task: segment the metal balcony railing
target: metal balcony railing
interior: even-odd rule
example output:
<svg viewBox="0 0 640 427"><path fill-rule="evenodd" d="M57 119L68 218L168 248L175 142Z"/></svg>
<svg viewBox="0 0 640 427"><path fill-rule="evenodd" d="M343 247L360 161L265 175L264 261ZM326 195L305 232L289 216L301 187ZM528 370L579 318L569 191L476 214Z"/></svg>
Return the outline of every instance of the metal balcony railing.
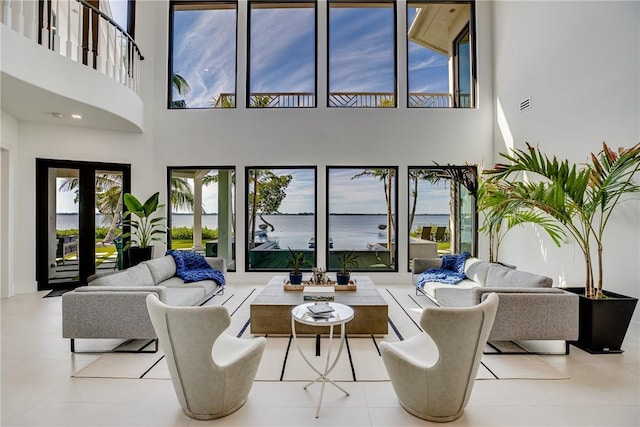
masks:
<svg viewBox="0 0 640 427"><path fill-rule="evenodd" d="M329 94L328 107L382 108L395 106L395 95L390 92L335 92ZM315 97L313 93L267 92L263 93L254 93L249 96L249 108L300 108L315 107ZM451 95L447 93L409 93L409 108L448 108L452 106ZM212 105L216 108L234 108L236 104L235 93L221 93L219 97L212 99ZM173 108L187 108L177 105ZM468 103L468 96L466 102Z"/></svg>
<svg viewBox="0 0 640 427"><path fill-rule="evenodd" d="M11 29L61 55L92 68L121 83L139 94L140 82L140 62L144 59L137 45L131 36L110 17L84 0L52 0L46 1L20 0L0 0L1 22Z"/></svg>

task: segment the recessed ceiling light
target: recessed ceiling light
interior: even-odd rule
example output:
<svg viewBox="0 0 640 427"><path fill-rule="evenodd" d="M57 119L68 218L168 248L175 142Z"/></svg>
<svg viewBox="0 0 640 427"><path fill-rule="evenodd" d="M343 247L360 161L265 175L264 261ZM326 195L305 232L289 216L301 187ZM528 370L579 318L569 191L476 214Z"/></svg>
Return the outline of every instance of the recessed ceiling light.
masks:
<svg viewBox="0 0 640 427"><path fill-rule="evenodd" d="M64 117L63 114L55 112L51 113L51 116L55 118L62 118Z"/></svg>
<svg viewBox="0 0 640 427"><path fill-rule="evenodd" d="M455 8L453 8L449 10L450 15L451 14L455 13L456 9L455 11Z"/></svg>
<svg viewBox="0 0 640 427"><path fill-rule="evenodd" d="M74 119L82 119L82 116L79 114L73 114L70 116Z"/></svg>

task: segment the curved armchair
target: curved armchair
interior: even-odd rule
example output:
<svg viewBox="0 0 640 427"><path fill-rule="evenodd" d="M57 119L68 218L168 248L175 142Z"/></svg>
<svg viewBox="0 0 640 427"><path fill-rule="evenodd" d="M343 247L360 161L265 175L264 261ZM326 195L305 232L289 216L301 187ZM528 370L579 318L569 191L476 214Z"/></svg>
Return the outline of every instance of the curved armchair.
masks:
<svg viewBox="0 0 640 427"><path fill-rule="evenodd" d="M453 421L461 416L470 396L484 348L493 325L498 305L498 296L490 293L483 302L475 306L460 308L449 308L437 307L424 309L421 316L420 323L425 332L399 342L382 342L380 348L381 354L399 402L407 411L416 416L430 421L441 422Z"/></svg>
<svg viewBox="0 0 640 427"><path fill-rule="evenodd" d="M203 420L222 417L232 413L244 405L251 388L266 344L265 338L247 339L240 339L224 333L230 324L230 317L226 308L221 306L172 307L161 302L154 294L147 296L146 302L151 321L158 337L160 345L165 355L172 382L178 399L185 413L190 417Z"/></svg>

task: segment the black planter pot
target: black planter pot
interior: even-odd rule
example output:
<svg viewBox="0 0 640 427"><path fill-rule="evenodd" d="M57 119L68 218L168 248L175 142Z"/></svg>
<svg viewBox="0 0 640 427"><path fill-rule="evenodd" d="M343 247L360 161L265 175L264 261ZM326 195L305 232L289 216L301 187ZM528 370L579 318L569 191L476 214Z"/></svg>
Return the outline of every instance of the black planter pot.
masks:
<svg viewBox="0 0 640 427"><path fill-rule="evenodd" d="M336 279L337 285L348 285L349 283L350 277L350 273L345 274L337 273L336 274Z"/></svg>
<svg viewBox="0 0 640 427"><path fill-rule="evenodd" d="M580 295L579 306L579 339L571 344L593 354L623 353L621 346L630 323L638 299L607 291L603 291L605 298L599 299L585 298L584 293L584 288L566 288L567 291Z"/></svg>
<svg viewBox="0 0 640 427"><path fill-rule="evenodd" d="M291 285L300 285L302 282L303 273L296 274L289 273L289 280Z"/></svg>
<svg viewBox="0 0 640 427"><path fill-rule="evenodd" d="M153 245L145 248L136 247L132 246L127 251L128 255L127 258L129 262L127 267L131 267L137 265L141 262L151 260L153 256Z"/></svg>

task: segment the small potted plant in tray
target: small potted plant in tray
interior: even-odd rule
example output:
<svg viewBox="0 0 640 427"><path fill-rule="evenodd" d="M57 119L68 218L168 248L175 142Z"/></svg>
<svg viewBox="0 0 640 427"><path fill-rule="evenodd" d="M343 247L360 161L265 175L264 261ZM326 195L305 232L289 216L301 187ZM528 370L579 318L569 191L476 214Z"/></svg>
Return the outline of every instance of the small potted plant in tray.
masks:
<svg viewBox="0 0 640 427"><path fill-rule="evenodd" d="M336 281L338 285L348 285L350 278L350 273L352 269L358 267L358 255L355 254L353 250L349 251L345 251L339 255L338 260L339 265L340 269L336 274Z"/></svg>
<svg viewBox="0 0 640 427"><path fill-rule="evenodd" d="M290 247L288 248L290 256L288 260L287 265L291 270L289 274L289 280L291 285L300 285L302 282L302 274L301 269L306 266L312 267L311 262L305 259L305 256L303 252L299 252L293 251Z"/></svg>

